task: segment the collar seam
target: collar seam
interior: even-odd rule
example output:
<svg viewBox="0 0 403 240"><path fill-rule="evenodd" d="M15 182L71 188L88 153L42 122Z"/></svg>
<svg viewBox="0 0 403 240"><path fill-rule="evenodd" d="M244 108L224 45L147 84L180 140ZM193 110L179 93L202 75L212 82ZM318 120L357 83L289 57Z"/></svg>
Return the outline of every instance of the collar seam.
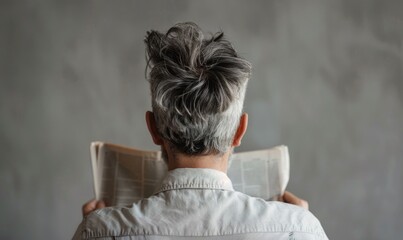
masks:
<svg viewBox="0 0 403 240"><path fill-rule="evenodd" d="M162 192L173 190L192 189L204 189L219 190L234 191L231 187L227 186L227 187L222 185L214 184L168 184L161 186L156 193L156 194Z"/></svg>

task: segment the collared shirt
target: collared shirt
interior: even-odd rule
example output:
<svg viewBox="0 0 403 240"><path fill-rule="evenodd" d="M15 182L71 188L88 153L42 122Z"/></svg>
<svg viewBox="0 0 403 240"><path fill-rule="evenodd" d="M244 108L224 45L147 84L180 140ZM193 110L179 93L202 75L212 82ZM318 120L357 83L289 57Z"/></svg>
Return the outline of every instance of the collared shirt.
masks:
<svg viewBox="0 0 403 240"><path fill-rule="evenodd" d="M75 235L74 239L119 239L123 240L130 239L142 240L195 239L274 239L328 239L320 223L314 215L307 210L297 206L280 202L268 201L258 198L251 197L240 192L234 191L230 180L225 173L210 169L197 169L181 168L169 171L160 188L155 194L128 207L110 207L97 210L88 215L79 226Z"/></svg>

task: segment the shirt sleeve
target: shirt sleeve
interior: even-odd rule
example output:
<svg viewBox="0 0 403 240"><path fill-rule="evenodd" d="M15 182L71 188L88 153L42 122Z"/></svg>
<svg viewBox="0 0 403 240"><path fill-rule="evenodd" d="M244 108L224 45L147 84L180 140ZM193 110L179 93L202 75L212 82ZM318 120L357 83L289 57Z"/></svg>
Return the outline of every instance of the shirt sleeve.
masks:
<svg viewBox="0 0 403 240"><path fill-rule="evenodd" d="M76 240L87 239L85 238L84 237L84 233L83 231L84 219L79 225L72 239L72 240Z"/></svg>

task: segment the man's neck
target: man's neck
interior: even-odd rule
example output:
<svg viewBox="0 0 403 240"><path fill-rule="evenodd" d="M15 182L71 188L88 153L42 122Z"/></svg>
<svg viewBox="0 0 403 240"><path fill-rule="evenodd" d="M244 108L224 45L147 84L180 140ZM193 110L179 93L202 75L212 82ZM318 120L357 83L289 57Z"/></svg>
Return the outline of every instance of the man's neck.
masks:
<svg viewBox="0 0 403 240"><path fill-rule="evenodd" d="M228 163L228 159L230 154L230 150L226 153L222 154L217 154L192 156L186 155L179 153L171 154L173 153L168 153L168 170L172 170L178 168L208 168L217 170L221 171L225 173L227 172Z"/></svg>

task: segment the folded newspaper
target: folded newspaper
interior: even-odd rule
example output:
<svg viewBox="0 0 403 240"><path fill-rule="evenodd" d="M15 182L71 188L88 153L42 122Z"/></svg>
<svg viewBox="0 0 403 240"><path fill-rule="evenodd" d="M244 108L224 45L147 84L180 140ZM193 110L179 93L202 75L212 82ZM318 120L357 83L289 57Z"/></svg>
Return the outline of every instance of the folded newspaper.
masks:
<svg viewBox="0 0 403 240"><path fill-rule="evenodd" d="M140 150L118 145L101 142L92 142L90 149L94 182L95 196L97 200L104 200L109 206L119 206L128 205L143 198L151 196L158 187L167 172L167 168L166 164L162 158L160 151L148 151ZM287 146L277 146L272 148L263 150L238 153L231 154L230 165L227 173L233 184L234 189L249 195L267 200L275 200L284 193L287 184L289 179L289 155Z"/></svg>

